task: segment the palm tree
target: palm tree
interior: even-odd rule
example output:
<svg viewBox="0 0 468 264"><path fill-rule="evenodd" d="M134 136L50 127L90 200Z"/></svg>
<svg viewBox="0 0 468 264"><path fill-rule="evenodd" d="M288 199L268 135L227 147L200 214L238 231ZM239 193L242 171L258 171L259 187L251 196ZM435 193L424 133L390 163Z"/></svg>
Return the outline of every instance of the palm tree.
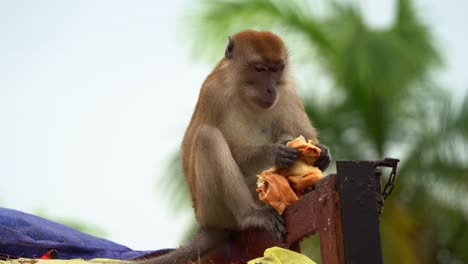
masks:
<svg viewBox="0 0 468 264"><path fill-rule="evenodd" d="M374 29L366 24L358 8L347 2L334 2L324 7L321 13L311 11L310 5L297 1L255 0L203 1L198 13L190 19L190 29L193 33L195 52L206 56L207 52L221 54L228 35L246 28L271 29L279 33L289 44L291 52L309 73L306 84L301 85L307 113L321 133L321 140L331 148L335 159L375 159L392 156L401 158L397 187L391 198L386 203L382 221L382 238L385 263L451 263L455 261L468 261L468 254L463 245L468 245L468 185L466 181L468 174L468 167L465 162L468 157L468 95L459 106L453 103L450 94L432 81L431 74L442 62L428 27L420 20L410 0L398 0L394 23L386 29ZM318 260L316 245L313 240L305 242L306 253ZM179 201L188 200L183 192L174 183L172 192L182 194ZM326 80L327 86L317 80L310 72ZM307 62L313 61L314 68Z"/></svg>

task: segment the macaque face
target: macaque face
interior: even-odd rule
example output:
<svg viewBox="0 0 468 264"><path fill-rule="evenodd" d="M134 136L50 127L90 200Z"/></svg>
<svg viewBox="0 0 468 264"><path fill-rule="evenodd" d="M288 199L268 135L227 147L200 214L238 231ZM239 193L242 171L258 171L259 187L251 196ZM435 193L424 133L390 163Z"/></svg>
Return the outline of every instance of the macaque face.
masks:
<svg viewBox="0 0 468 264"><path fill-rule="evenodd" d="M285 65L282 61L272 62L258 61L248 62L243 74L245 84L244 89L248 100L256 106L262 109L268 109L274 106L278 98L278 85L281 81Z"/></svg>

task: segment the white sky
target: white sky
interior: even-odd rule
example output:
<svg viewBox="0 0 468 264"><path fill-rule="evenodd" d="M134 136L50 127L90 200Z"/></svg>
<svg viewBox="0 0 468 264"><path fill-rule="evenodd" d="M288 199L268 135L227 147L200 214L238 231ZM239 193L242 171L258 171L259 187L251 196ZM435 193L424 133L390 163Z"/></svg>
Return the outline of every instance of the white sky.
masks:
<svg viewBox="0 0 468 264"><path fill-rule="evenodd" d="M200 85L212 66L196 64L191 60L189 43L185 43L179 31L189 29L191 25L184 25L179 22L192 1L126 1L116 0L88 1L0 1L0 206L31 212L42 209L52 216L72 218L103 227L110 234L109 239L135 249L155 249L176 246L184 227L191 216L174 218L156 186L158 177L162 177L169 158L178 148L195 103ZM468 37L466 32L468 3L464 1L419 1L417 3L426 19L435 28L439 47L445 52L447 69L440 72L440 79L458 95L464 94L468 87L468 75L466 71ZM360 1L369 19L379 25L391 19L393 0Z"/></svg>

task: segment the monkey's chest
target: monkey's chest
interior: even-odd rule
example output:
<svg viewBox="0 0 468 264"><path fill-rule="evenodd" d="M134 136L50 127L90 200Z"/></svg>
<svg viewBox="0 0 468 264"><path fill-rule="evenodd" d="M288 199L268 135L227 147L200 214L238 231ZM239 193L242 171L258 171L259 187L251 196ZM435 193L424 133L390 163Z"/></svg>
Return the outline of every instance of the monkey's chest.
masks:
<svg viewBox="0 0 468 264"><path fill-rule="evenodd" d="M250 127L238 126L237 128L227 129L228 138L230 142L235 142L242 145L262 145L272 143L272 136L271 129L264 127Z"/></svg>
<svg viewBox="0 0 468 264"><path fill-rule="evenodd" d="M248 118L237 118L237 122L225 122L223 131L226 136L233 142L244 145L262 145L272 143L273 137L273 130L271 125L269 121L265 120L260 120L263 118L254 118L256 119ZM226 119L229 120L230 118Z"/></svg>
<svg viewBox="0 0 468 264"><path fill-rule="evenodd" d="M271 129L270 129L265 126L266 127L262 127L252 128L248 130L247 134L249 138L251 144L256 145L261 145L271 143L272 141Z"/></svg>

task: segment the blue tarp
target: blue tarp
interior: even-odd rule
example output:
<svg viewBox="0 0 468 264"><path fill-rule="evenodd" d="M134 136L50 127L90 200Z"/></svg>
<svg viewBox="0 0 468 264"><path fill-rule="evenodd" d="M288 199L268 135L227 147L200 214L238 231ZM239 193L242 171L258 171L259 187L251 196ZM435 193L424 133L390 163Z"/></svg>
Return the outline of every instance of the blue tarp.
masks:
<svg viewBox="0 0 468 264"><path fill-rule="evenodd" d="M84 259L103 258L120 259L124 260L139 257L157 251L136 251L124 246L105 239L86 234L64 225L36 216L15 210L4 208L0 208L0 258L16 258L20 257L31 258L39 258L48 251L53 249L57 251L59 259L69 259L80 258Z"/></svg>

